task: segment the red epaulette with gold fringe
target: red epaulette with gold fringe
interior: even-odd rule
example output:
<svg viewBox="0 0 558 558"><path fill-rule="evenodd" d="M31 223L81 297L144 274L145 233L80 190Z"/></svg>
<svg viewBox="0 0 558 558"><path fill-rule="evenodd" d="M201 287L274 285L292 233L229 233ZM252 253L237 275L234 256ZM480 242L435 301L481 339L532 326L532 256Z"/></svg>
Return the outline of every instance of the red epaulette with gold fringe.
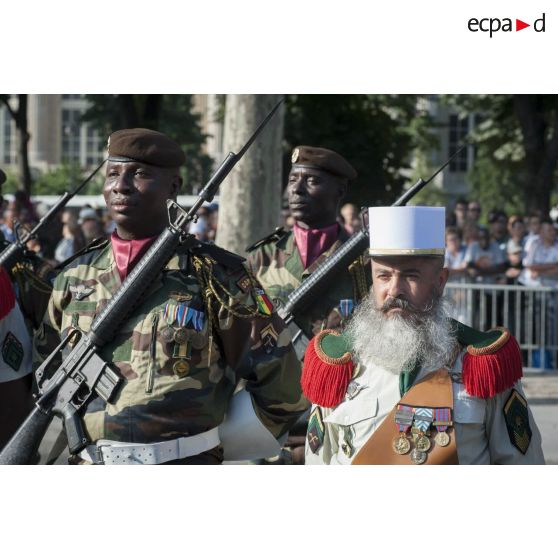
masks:
<svg viewBox="0 0 558 558"><path fill-rule="evenodd" d="M334 330L326 329L317 334L309 343L305 354L301 382L303 392L306 398L315 404L325 407L333 407L339 404L344 398L349 383L352 377L354 365L349 344L346 337Z"/></svg>
<svg viewBox="0 0 558 558"><path fill-rule="evenodd" d="M459 343L466 348L466 353L463 358L462 372L463 382L468 394L479 398L488 399L512 387L523 376L521 352L518 343L508 329L499 327L486 332L481 332L457 322L457 335Z"/></svg>

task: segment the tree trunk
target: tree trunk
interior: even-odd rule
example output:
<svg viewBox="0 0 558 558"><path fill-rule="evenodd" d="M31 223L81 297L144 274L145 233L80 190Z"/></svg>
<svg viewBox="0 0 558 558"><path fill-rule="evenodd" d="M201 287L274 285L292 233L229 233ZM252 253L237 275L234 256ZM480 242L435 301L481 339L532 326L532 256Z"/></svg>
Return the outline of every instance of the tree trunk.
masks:
<svg viewBox="0 0 558 558"><path fill-rule="evenodd" d="M245 255L247 246L271 232L280 222L282 180L281 173L281 144L283 136L284 109L281 107L276 113L220 188L220 203L217 244L240 255ZM226 102L223 145L225 154L231 151L238 152L267 114L279 100L280 95L227 95Z"/></svg>
<svg viewBox="0 0 558 558"><path fill-rule="evenodd" d="M17 95L18 101L16 124L17 134L17 142L18 150L17 161L19 180L18 190L23 190L28 196L31 195L31 171L29 168L29 132L27 128L27 95Z"/></svg>
<svg viewBox="0 0 558 558"><path fill-rule="evenodd" d="M514 108L519 121L522 133L525 153L526 183L524 187L526 212L540 208L547 217L550 208L550 198L555 185L554 175L558 161L558 110L545 111L543 105L543 96L537 95L514 95Z"/></svg>

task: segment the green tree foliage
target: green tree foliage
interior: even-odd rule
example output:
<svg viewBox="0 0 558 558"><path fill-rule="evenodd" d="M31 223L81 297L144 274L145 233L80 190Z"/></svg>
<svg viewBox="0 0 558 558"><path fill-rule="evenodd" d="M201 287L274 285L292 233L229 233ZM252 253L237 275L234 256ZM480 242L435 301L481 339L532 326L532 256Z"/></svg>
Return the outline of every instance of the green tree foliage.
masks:
<svg viewBox="0 0 558 558"><path fill-rule="evenodd" d="M183 193L197 192L203 185L209 176L213 162L209 156L203 153L202 148L205 138L200 129L199 116L192 111L192 95L161 95L85 95L91 104L82 119L89 122L100 132L103 138L109 136L112 131L124 128L143 127L157 130L168 135L177 141L185 151L187 160L183 170L183 175L185 186Z"/></svg>
<svg viewBox="0 0 558 558"><path fill-rule="evenodd" d="M480 121L469 135L476 148L475 163L468 177L474 194L485 208L503 208L510 213L524 213L534 209L550 210L551 193L555 190L556 167L558 163L558 95L456 95L444 97L445 102L458 108L464 114L473 112L482 115Z"/></svg>
<svg viewBox="0 0 558 558"><path fill-rule="evenodd" d="M292 95L287 98L285 122L285 132L284 185L291 165L290 155L293 148L298 145L312 145L330 148L340 153L355 167L359 176L351 185L346 200L361 205L391 204L409 184L412 172L409 166L414 150L425 149L433 145L434 139L430 131L430 120L427 114L420 110L419 96L413 95Z"/></svg>
<svg viewBox="0 0 558 558"><path fill-rule="evenodd" d="M78 162L64 162L57 168L39 175L34 184L34 195L47 195L62 194L66 191L73 191L94 169L89 170L84 173ZM102 191L104 179L102 171L99 171L91 181L80 191L80 195L89 195L100 194Z"/></svg>

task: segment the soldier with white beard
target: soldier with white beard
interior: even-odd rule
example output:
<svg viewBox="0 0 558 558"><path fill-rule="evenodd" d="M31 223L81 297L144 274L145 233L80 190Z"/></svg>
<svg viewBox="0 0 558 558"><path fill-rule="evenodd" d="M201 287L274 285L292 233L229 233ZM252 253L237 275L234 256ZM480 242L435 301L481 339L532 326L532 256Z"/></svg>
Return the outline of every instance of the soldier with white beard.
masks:
<svg viewBox="0 0 558 558"><path fill-rule="evenodd" d="M373 286L370 297L361 304L343 333L325 330L313 338L306 353L302 381L304 394L313 404L306 440L306 464L544 464L540 433L533 419L521 386L522 367L520 350L514 337L504 327L482 333L450 318L450 305L442 296L449 272L444 266L445 208L411 207L370 208L370 228Z"/></svg>

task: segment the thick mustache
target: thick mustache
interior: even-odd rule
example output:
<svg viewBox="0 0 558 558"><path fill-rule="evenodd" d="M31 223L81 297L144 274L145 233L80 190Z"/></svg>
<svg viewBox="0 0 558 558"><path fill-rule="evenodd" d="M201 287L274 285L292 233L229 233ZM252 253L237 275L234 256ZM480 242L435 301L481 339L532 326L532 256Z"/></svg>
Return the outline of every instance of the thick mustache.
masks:
<svg viewBox="0 0 558 558"><path fill-rule="evenodd" d="M397 297L397 298L388 297L381 307L381 311L386 312L392 309L412 310L418 310L415 306L406 299Z"/></svg>

